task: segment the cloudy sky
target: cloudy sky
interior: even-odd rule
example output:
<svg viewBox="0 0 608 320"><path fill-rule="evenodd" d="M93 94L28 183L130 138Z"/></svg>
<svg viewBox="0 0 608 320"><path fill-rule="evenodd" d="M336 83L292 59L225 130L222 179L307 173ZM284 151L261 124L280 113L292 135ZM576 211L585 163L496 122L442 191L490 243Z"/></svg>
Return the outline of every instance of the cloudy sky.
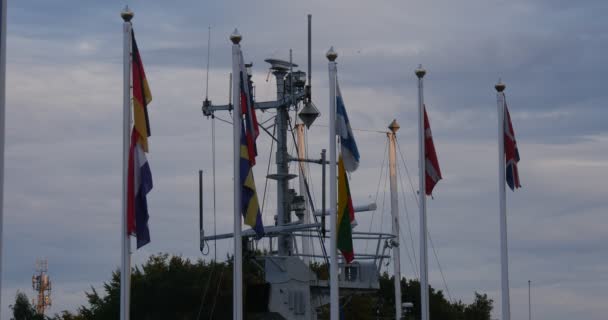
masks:
<svg viewBox="0 0 608 320"><path fill-rule="evenodd" d="M495 301L494 318L500 315L500 272L497 197L496 95L493 86L500 77L507 85L507 97L519 145L522 190L508 193L511 306L514 320L527 317L527 281L532 280L533 316L537 319L605 319L608 282L608 234L606 190L603 186L608 177L608 135L605 81L608 34L607 1L518 0L414 1L241 1L210 2L198 1L145 1L36 1L8 1L8 16L4 248L1 316L7 317L17 289L33 296L30 281L36 258L47 257L53 284L53 312L72 310L85 303L84 291L101 285L120 264L122 41L120 11L126 2L135 11L134 26L154 99L149 107L152 133L149 158L156 186L149 196L151 243L133 254L134 263L141 263L152 253L165 252L198 259L197 200L197 170L205 169L206 189L211 190L211 121L203 117L199 108L204 97L208 26L212 26L209 96L214 103L226 103L230 68L229 35L236 26L244 36L242 43L246 60L253 62L258 101L274 99L274 79L267 80L267 57L287 59L292 48L295 62L306 67L306 14L313 14L313 98L323 115L327 115L328 102L326 50L332 45L337 49L340 84L354 129L383 131L394 117L402 125L397 138L412 180L417 182L416 81L413 71L419 63L426 67L425 96L443 177L428 205L429 227L452 299L471 302L475 290L489 294ZM379 211L359 214L361 230L390 231L385 183L381 171L386 141L385 133L355 131L362 155L361 168L351 176L355 204L377 198ZM231 126L217 122L217 230L225 233L232 229L231 158ZM416 205L402 165L404 195L401 200L403 229L407 232L406 209L413 233L405 232L403 249L402 273L414 278L415 269L406 254L418 254ZM309 153L316 155L327 146L327 116L321 117L309 133ZM261 157L255 171L259 189L263 191L270 139L261 138ZM445 290L436 259L430 254L430 279L432 286ZM269 183L264 220L271 224L276 193ZM212 233L211 194L205 193L207 234ZM220 260L232 251L230 241L217 243ZM319 175L313 172L313 185L319 187ZM273 114L263 113L261 119L270 119Z"/></svg>

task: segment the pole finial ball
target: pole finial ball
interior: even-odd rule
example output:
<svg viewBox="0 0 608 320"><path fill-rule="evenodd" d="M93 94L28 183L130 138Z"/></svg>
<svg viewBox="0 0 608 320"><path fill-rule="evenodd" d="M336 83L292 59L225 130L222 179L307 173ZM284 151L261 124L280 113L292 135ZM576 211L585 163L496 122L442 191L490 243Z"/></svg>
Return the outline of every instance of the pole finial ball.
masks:
<svg viewBox="0 0 608 320"><path fill-rule="evenodd" d="M240 33L239 34L238 29L235 28L234 32L230 35L230 39L233 43L234 44L239 44L242 39L242 37Z"/></svg>
<svg viewBox="0 0 608 320"><path fill-rule="evenodd" d="M426 70L422 67L421 63L415 71L416 76L420 79L424 77L426 73Z"/></svg>
<svg viewBox="0 0 608 320"><path fill-rule="evenodd" d="M327 59L332 62L334 62L338 56L337 51L336 53L334 49L332 45L326 54Z"/></svg>
<svg viewBox="0 0 608 320"><path fill-rule="evenodd" d="M499 78L499 81L495 86L496 91L499 92L503 92L505 90L506 86Z"/></svg>
<svg viewBox="0 0 608 320"><path fill-rule="evenodd" d="M125 7L121 13L121 16L125 22L130 22L134 16L134 13L130 10L128 6L125 6Z"/></svg>
<svg viewBox="0 0 608 320"><path fill-rule="evenodd" d="M400 128L400 127L395 118L390 124L388 127L394 135Z"/></svg>

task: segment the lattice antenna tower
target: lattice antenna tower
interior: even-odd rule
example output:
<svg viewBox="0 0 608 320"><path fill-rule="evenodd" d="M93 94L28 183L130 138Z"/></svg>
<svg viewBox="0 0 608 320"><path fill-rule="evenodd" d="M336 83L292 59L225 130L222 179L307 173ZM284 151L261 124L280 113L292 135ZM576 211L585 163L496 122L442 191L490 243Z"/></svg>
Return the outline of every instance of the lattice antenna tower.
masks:
<svg viewBox="0 0 608 320"><path fill-rule="evenodd" d="M51 298L51 291L52 287L50 278L47 273L48 271L48 263L47 259L36 259L36 269L35 273L32 277L32 287L36 294L36 298L33 299L33 304L35 307L37 314L44 315L45 311L50 307L52 303Z"/></svg>

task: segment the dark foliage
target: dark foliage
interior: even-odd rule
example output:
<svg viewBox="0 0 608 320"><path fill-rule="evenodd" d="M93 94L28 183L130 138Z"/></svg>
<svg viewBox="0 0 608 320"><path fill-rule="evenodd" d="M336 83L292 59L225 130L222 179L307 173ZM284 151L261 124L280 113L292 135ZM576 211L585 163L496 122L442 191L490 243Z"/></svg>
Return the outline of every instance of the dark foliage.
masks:
<svg viewBox="0 0 608 320"><path fill-rule="evenodd" d="M195 262L176 256L160 254L151 256L146 263L133 269L131 281L131 320L141 320L174 319L178 320L197 319L232 319L232 264L229 258L227 262L205 262L201 260ZM346 319L391 319L394 314L394 280L385 273L380 277L380 291L373 294L362 294L343 296L340 301ZM86 295L89 305L80 307L75 314L65 311L46 320L110 320L118 319L120 304L120 274L115 270L110 281L104 284L102 294L93 288ZM446 320L489 320L494 302L484 294L475 293L475 301L468 305L458 301L448 301L441 291L430 287L430 311L432 318ZM261 271L264 267L248 258L244 266L245 297L259 298L265 288ZM403 302L412 302L414 306L406 319L419 319L420 309L419 281L402 279L401 284ZM24 294L18 293L13 308L14 320L45 320L36 316L33 308ZM323 279L327 279L327 267L321 264L313 264L312 269ZM327 319L328 310L325 308L320 311L320 319ZM246 315L248 306L246 302Z"/></svg>

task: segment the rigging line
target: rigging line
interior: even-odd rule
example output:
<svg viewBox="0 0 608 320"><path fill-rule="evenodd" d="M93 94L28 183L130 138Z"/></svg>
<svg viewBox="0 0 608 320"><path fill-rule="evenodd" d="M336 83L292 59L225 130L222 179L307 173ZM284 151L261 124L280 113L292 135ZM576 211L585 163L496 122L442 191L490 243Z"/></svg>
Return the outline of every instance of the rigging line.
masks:
<svg viewBox="0 0 608 320"><path fill-rule="evenodd" d="M433 251L444 285L449 298L451 301L451 297L445 276L443 272L442 267L435 248L431 235L430 231L427 226L427 235ZM399 144L397 142L397 148L399 152L407 174L414 196L418 208L419 206L418 198L415 196L416 194L409 172L406 165L404 157Z"/></svg>
<svg viewBox="0 0 608 320"><path fill-rule="evenodd" d="M221 281L222 283L223 276L225 269L223 266L221 271L217 286L216 294L215 294L211 311L210 315L210 319L214 319L213 318L214 311L221 286Z"/></svg>
<svg viewBox="0 0 608 320"><path fill-rule="evenodd" d="M213 278L214 268L215 270L216 263L212 262L214 264L213 265L210 272L206 287L205 288L201 301L201 305L200 305L197 317L197 319L201 319L200 318L204 304L205 299L211 282Z"/></svg>
<svg viewBox="0 0 608 320"><path fill-rule="evenodd" d="M261 126L272 120L273 120L277 117L276 116L272 116L268 118L269 119L264 120L260 123L258 124Z"/></svg>
<svg viewBox="0 0 608 320"><path fill-rule="evenodd" d="M416 265L412 259L412 257L410 254L409 250L406 245L406 250L405 250L408 257L408 259L413 270L415 275L417 275L416 269ZM405 235L404 237L403 232L400 227L399 230L399 239L401 238L405 239ZM401 246L400 244L399 246L395 249L400 250ZM399 244L402 242L398 242ZM393 249L394 251L394 248ZM401 273L401 270L400 271Z"/></svg>
<svg viewBox="0 0 608 320"><path fill-rule="evenodd" d="M268 130L268 129L263 126L258 126L263 129L264 132L268 134L268 136L274 141L272 142L277 141L278 143L278 141L274 136L274 131L275 125L273 125L273 133L271 134Z"/></svg>
<svg viewBox="0 0 608 320"><path fill-rule="evenodd" d="M214 118L215 118L230 125L232 125L232 122L227 120L225 120L214 114L213 117Z"/></svg>
<svg viewBox="0 0 608 320"><path fill-rule="evenodd" d="M405 189L403 183L403 179L402 172L403 171L399 170L400 166L397 166L397 170L399 179L400 187L401 185L401 193L403 200L404 210L406 214L405 217L406 217L407 225L410 237L410 247L412 251L413 255L415 261L419 261L417 260L416 251L414 245L413 232L412 232L410 215L408 210L406 198L405 193ZM419 278L419 270L420 269L416 268L414 270L417 277Z"/></svg>
<svg viewBox="0 0 608 320"><path fill-rule="evenodd" d="M416 190L411 179L411 174L410 176L409 170L405 161L405 159L401 150L400 145L397 140L397 148L401 158L404 167L406 172L411 189L413 197L415 200L417 207L419 207L419 204Z"/></svg>
<svg viewBox="0 0 608 320"><path fill-rule="evenodd" d="M383 171L384 173L385 162L387 157L387 153L386 150L388 145L388 141L386 141L385 144L385 149L383 153L384 155L381 165L381 169L377 185L377 188L375 196L374 202L377 203L378 196L380 184L382 179ZM377 211L377 207L372 213L370 224L368 232L371 232L375 215ZM365 251L363 252L367 252L369 242L366 242Z"/></svg>
<svg viewBox="0 0 608 320"><path fill-rule="evenodd" d="M269 179L268 177L270 169L272 157L272 153L274 145L274 140L271 140L271 144L270 153L268 161L267 171L265 181L264 190L263 194L262 201L261 211L264 212L267 189ZM273 136L276 131L276 124L273 128Z"/></svg>
<svg viewBox="0 0 608 320"><path fill-rule="evenodd" d="M374 133L378 133L385 134L388 132L384 131L376 130L363 129L355 128L351 128L351 130L356 131L369 132ZM328 126L329 125L324 125L318 124L314 126L323 127L327 128Z"/></svg>
<svg viewBox="0 0 608 320"><path fill-rule="evenodd" d="M430 232L430 230L427 230L427 232L432 249L438 265L438 268L440 272L443 281L444 287L445 285L447 295L450 302L454 302L453 301L451 297L450 291L448 286L442 269L443 269L439 260L433 241Z"/></svg>
<svg viewBox="0 0 608 320"><path fill-rule="evenodd" d="M380 212L381 216L380 227L380 232L384 232L384 225L383 220L384 222L385 208L386 196L386 192L388 181L388 171L390 170L385 170L386 175L385 180L385 182L383 192L382 205L382 209Z"/></svg>
<svg viewBox="0 0 608 320"><path fill-rule="evenodd" d="M310 196L310 189L306 177L304 177L304 183L307 195L308 195L309 202L313 218L315 223L319 223L317 218L314 214L315 209L314 204L311 197ZM329 260L328 256L321 230L317 229L317 232L319 236L319 240L320 244L326 264L329 265ZM290 129L294 145L298 145L297 144L293 128L290 119L288 119L288 125Z"/></svg>

